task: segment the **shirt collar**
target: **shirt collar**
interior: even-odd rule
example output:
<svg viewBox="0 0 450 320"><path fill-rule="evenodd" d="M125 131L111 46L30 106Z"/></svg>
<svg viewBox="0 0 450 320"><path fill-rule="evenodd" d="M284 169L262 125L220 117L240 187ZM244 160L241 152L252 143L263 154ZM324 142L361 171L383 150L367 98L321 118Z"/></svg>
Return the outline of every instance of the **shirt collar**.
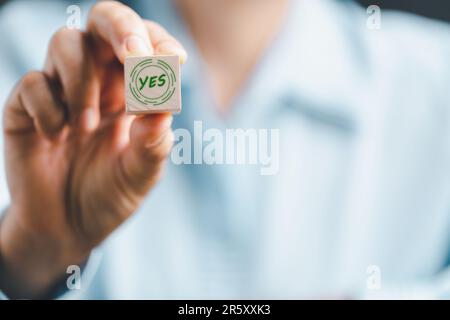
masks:
<svg viewBox="0 0 450 320"><path fill-rule="evenodd" d="M261 62L257 75L258 80L255 84L256 88L253 92L257 94L261 92L271 92L273 106L268 106L268 112L272 114L276 113L279 106L287 107L310 119L349 129L353 127L353 118L354 112L352 108L361 97L368 64L365 60L364 46L355 40L359 39L356 30L365 30L366 23L364 15L352 14L360 8L348 2L329 0L302 1L292 1L291 12L279 37ZM355 19L359 19L361 28L356 28Z"/></svg>

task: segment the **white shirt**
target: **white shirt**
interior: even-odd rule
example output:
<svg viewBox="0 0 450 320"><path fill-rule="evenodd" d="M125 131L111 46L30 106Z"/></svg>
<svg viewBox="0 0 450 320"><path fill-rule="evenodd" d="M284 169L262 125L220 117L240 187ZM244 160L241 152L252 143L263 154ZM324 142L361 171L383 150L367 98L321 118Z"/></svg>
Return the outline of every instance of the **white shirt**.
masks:
<svg viewBox="0 0 450 320"><path fill-rule="evenodd" d="M81 281L82 289L68 294L67 298L180 298L313 298L342 296L359 297L450 297L450 278L446 276L450 241L450 49L450 27L446 24L410 15L382 11L381 30L368 30L366 10L347 1L292 1L289 16L279 36L260 61L225 120L215 113L208 85L203 79L204 65L192 40L169 3L158 0L134 5L142 16L160 22L187 47L191 58L183 70L183 111L174 124L175 128L185 128L193 132L194 120L201 120L204 128L236 128L279 129L279 169L276 175L262 176L257 165L175 165L170 161L166 176L149 195L139 210L98 248L89 262ZM3 74L0 78L1 100L25 71L41 67L44 60L45 46L53 31L64 24L65 5L50 0L48 5L19 2L7 5L0 13L0 64ZM9 203L2 169L1 201L5 207ZM26 18L31 28L18 28Z"/></svg>

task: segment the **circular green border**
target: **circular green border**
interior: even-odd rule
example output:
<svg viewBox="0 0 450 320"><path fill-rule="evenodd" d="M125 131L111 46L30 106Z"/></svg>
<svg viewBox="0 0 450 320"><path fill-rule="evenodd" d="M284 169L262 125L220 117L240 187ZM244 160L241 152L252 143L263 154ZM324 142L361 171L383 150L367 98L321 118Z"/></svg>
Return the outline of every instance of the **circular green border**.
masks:
<svg viewBox="0 0 450 320"><path fill-rule="evenodd" d="M142 103L146 105L151 105L155 106L160 105L168 101L173 95L176 89L176 77L175 73L169 64L162 60L157 58L150 58L141 61L133 68L130 74L129 88L131 93L135 99ZM160 68L167 76L168 85L167 89L163 94L156 98L150 98L141 93L137 88L137 80L138 76L143 70L150 66Z"/></svg>

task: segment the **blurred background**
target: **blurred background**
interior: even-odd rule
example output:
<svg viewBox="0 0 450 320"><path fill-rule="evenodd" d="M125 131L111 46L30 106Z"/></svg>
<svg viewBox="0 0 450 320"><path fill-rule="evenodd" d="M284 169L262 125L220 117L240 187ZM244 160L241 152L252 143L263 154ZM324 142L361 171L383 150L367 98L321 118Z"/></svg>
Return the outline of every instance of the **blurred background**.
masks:
<svg viewBox="0 0 450 320"><path fill-rule="evenodd" d="M432 18L450 22L450 0L383 0L379 1L367 0L356 0L364 6L374 5L378 5L382 8L386 8L398 10L406 11L418 14ZM9 1L11 0L0 0L0 5ZM76 1L70 1L75 4L76 4ZM345 1L350 1L348 0L342 0Z"/></svg>

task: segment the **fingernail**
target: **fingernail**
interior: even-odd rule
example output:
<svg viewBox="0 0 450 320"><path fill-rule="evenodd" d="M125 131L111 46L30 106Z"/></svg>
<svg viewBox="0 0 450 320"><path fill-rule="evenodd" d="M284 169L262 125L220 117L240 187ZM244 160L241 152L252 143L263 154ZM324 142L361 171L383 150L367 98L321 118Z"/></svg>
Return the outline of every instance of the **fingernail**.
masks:
<svg viewBox="0 0 450 320"><path fill-rule="evenodd" d="M164 42L158 46L158 53L163 54L172 55L178 55L182 64L186 62L187 58L187 54L185 50L179 46L176 45L170 42Z"/></svg>
<svg viewBox="0 0 450 320"><path fill-rule="evenodd" d="M84 110L81 116L81 124L82 126L85 131L92 131L96 128L97 124L97 113L95 109L93 108L89 108L85 110Z"/></svg>
<svg viewBox="0 0 450 320"><path fill-rule="evenodd" d="M151 55L152 51L148 43L143 39L139 36L135 35L130 35L132 36L127 37L125 41L124 40L125 49L127 53L127 55Z"/></svg>

